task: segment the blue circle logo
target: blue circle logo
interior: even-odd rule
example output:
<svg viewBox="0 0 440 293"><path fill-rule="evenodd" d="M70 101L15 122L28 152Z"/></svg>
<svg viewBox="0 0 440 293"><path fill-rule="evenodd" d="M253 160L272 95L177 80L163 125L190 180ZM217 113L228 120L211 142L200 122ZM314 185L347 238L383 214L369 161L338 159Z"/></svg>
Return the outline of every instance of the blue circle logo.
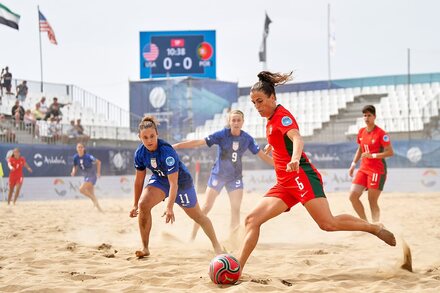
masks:
<svg viewBox="0 0 440 293"><path fill-rule="evenodd" d="M285 126L290 126L293 122L291 118L287 116L284 116L281 121L282 125Z"/></svg>
<svg viewBox="0 0 440 293"><path fill-rule="evenodd" d="M172 157L170 156L166 158L166 164L169 166L173 166L175 163L175 159Z"/></svg>
<svg viewBox="0 0 440 293"><path fill-rule="evenodd" d="M390 139L389 135L385 134L383 137L383 141L385 142L389 142L390 140Z"/></svg>

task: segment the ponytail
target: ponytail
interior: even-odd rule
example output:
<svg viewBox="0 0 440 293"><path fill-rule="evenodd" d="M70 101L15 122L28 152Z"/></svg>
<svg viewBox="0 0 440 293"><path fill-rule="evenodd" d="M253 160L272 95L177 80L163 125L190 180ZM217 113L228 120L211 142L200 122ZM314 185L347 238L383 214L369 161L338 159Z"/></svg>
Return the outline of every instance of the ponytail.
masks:
<svg viewBox="0 0 440 293"><path fill-rule="evenodd" d="M267 95L267 96L271 96L269 95L273 94L275 95L275 86L277 86L283 84L292 79L292 72L283 74L284 73L274 73L267 71L261 71L257 76L260 80L252 86L250 92L257 91L261 91Z"/></svg>

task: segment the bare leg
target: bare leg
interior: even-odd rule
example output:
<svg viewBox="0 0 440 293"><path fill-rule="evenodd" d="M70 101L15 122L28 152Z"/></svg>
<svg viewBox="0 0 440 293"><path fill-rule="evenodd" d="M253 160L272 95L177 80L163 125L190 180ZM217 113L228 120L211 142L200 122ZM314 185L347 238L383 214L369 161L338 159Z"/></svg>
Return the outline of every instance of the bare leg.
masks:
<svg viewBox="0 0 440 293"><path fill-rule="evenodd" d="M139 231L141 236L143 248L135 252L136 256L140 258L150 255L149 248L149 239L152 223L151 209L159 203L165 198L164 192L160 189L155 187L149 186L142 191L141 197L138 204L138 208L139 212L138 217Z"/></svg>
<svg viewBox="0 0 440 293"><path fill-rule="evenodd" d="M345 214L333 216L331 212L326 198L316 198L307 202L304 206L312 217L322 230L329 231L362 231L370 233L376 236L391 246L396 246L396 241L394 235L389 231L385 229L382 225L371 224L364 220Z"/></svg>
<svg viewBox="0 0 440 293"><path fill-rule="evenodd" d="M371 213L372 217L372 221L377 223L378 222L380 221L380 209L378 204L378 200L381 193L381 190L377 189L369 189L368 192L368 197Z"/></svg>
<svg viewBox="0 0 440 293"><path fill-rule="evenodd" d="M197 203L194 207L190 208L183 208L183 209L190 218L194 220L197 224L201 226L205 233L211 241L213 247L216 254L220 254L224 252L217 238L211 221L202 211Z"/></svg>
<svg viewBox="0 0 440 293"><path fill-rule="evenodd" d="M79 191L87 197L91 199L95 207L101 212L103 212L94 193L94 187L92 183L90 182L84 182L80 187Z"/></svg>
<svg viewBox="0 0 440 293"><path fill-rule="evenodd" d="M15 194L13 202L14 206L19 196L20 191L22 186L22 183L20 183L16 185L15 188Z"/></svg>
<svg viewBox="0 0 440 293"><path fill-rule="evenodd" d="M231 214L230 231L233 231L239 226L240 222L240 212L241 204L243 196L243 189L238 189L229 193L230 202L231 208Z"/></svg>
<svg viewBox="0 0 440 293"><path fill-rule="evenodd" d="M245 222L245 236L244 241L242 245L238 259L242 271L250 255L254 249L257 243L259 238L260 230L261 225L270 219L279 215L285 211L288 207L282 200L274 197L264 197L260 202L256 208L246 217Z"/></svg>
<svg viewBox="0 0 440 293"><path fill-rule="evenodd" d="M12 196L14 189L15 186L9 186L8 195L8 204L9 206L12 199Z"/></svg>
<svg viewBox="0 0 440 293"><path fill-rule="evenodd" d="M364 186L356 184L352 184L350 191L350 196L349 198L355 211L361 219L367 221L367 219L363 205L361 201L360 202L360 198L365 188Z"/></svg>
<svg viewBox="0 0 440 293"><path fill-rule="evenodd" d="M209 187L207 187L205 195L206 197L205 203L203 205L201 210L205 216L206 215L207 215L212 208L216 198L219 194L216 190ZM200 227L200 225L196 222L195 224L194 222L193 230L191 236L191 240L194 240Z"/></svg>

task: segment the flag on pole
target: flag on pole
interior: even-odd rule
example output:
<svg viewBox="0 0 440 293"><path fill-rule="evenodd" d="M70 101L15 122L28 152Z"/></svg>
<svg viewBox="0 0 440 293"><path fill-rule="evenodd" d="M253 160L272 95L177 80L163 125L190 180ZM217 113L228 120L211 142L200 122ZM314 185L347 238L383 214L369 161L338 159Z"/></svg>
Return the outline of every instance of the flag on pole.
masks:
<svg viewBox="0 0 440 293"><path fill-rule="evenodd" d="M272 21L271 21L266 12L265 16L265 20L263 33L263 37L259 52L259 61L262 62L266 62L266 40L269 33L269 26Z"/></svg>
<svg viewBox="0 0 440 293"><path fill-rule="evenodd" d="M17 14L8 9L8 8L0 3L0 24L2 24L18 30L19 29L19 25L20 15Z"/></svg>
<svg viewBox="0 0 440 293"><path fill-rule="evenodd" d="M38 11L39 13L39 24L40 32L47 32L48 34L49 41L54 44L57 45L57 43L55 35L53 30L49 23L45 17L41 12L42 11Z"/></svg>

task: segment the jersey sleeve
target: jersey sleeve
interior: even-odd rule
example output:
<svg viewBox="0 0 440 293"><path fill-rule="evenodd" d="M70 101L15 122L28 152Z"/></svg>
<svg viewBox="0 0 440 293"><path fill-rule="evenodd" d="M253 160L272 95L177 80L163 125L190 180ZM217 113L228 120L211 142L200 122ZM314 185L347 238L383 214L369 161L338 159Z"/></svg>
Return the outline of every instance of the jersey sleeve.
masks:
<svg viewBox="0 0 440 293"><path fill-rule="evenodd" d="M218 131L206 137L205 140L206 144L210 147L215 144L220 144L221 139L224 137L224 130L220 130L222 131Z"/></svg>
<svg viewBox="0 0 440 293"><path fill-rule="evenodd" d="M79 165L79 161L78 157L79 159L78 155L74 155L73 160L73 164L74 166L78 166Z"/></svg>
<svg viewBox="0 0 440 293"><path fill-rule="evenodd" d="M380 141L382 146L384 147L388 147L391 143L390 137L389 134L387 134L384 130L381 134Z"/></svg>
<svg viewBox="0 0 440 293"><path fill-rule="evenodd" d="M284 113L283 116L280 117L280 121L278 121L277 125L279 130L281 131L282 135L285 135L289 130L294 129L299 130L298 124L297 123L293 116L286 113Z"/></svg>
<svg viewBox="0 0 440 293"><path fill-rule="evenodd" d="M91 162L94 164L96 163L96 159L93 155L89 154L88 156Z"/></svg>
<svg viewBox="0 0 440 293"><path fill-rule="evenodd" d="M177 153L173 148L169 147L167 147L165 152L163 154L161 159L162 159L164 163L163 165L164 165L166 169L164 173L167 175L169 175L179 171L179 158Z"/></svg>
<svg viewBox="0 0 440 293"><path fill-rule="evenodd" d="M249 144L248 148L250 152L251 151L255 156L260 150L260 148L258 144L255 139L251 136L249 134L248 138L249 140Z"/></svg>
<svg viewBox="0 0 440 293"><path fill-rule="evenodd" d="M142 153L139 148L135 151L134 158L134 166L136 170L143 171L147 168L146 167L145 163L143 159Z"/></svg>

